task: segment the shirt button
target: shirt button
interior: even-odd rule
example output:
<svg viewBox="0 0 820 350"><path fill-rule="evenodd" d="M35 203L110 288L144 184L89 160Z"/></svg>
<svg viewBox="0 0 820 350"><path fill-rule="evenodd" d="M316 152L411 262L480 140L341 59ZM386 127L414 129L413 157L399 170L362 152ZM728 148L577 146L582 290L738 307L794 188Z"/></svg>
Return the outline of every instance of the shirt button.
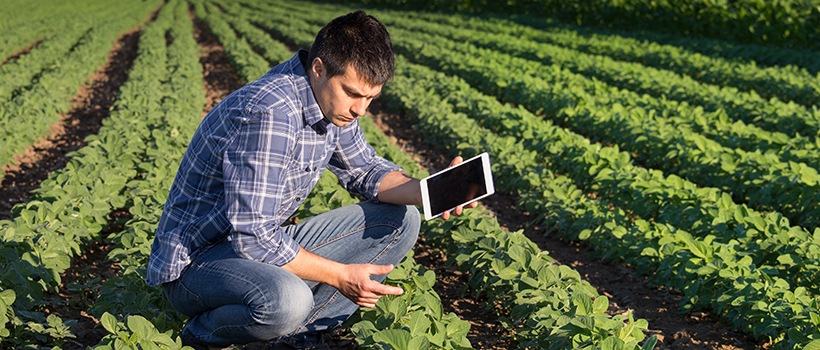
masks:
<svg viewBox="0 0 820 350"><path fill-rule="evenodd" d="M301 197L297 197L296 200L297 202L301 201Z"/></svg>
<svg viewBox="0 0 820 350"><path fill-rule="evenodd" d="M314 167L313 169L314 173L317 169L317 167Z"/></svg>

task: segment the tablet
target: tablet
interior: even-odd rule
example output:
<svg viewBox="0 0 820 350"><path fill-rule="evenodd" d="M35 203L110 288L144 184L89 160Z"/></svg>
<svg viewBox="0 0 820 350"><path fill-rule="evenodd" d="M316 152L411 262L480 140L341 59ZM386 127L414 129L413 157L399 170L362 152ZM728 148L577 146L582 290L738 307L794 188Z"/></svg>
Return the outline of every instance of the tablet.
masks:
<svg viewBox="0 0 820 350"><path fill-rule="evenodd" d="M455 207L469 204L494 193L494 187L488 153L483 153L477 156L421 180L421 190L425 220L430 220L443 214L443 212L455 209Z"/></svg>

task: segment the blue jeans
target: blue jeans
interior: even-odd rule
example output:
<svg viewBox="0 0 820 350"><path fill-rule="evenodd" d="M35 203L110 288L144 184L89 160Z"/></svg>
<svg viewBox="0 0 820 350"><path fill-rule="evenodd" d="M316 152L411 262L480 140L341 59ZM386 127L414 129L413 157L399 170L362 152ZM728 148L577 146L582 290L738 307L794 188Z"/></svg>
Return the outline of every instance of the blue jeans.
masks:
<svg viewBox="0 0 820 350"><path fill-rule="evenodd" d="M279 338L296 347L304 347L316 344L322 331L331 330L341 325L359 307L334 288L323 283L306 281L277 266L237 257L229 241L224 239L218 243L203 250L182 273L179 279L162 285L166 295L176 310L190 318L183 331L184 336L212 346L225 346ZM416 207L362 202L325 213L300 223L282 228L305 249L328 259L347 264L358 264L397 265L417 241L421 218ZM381 283L387 275L375 276L371 278Z"/></svg>

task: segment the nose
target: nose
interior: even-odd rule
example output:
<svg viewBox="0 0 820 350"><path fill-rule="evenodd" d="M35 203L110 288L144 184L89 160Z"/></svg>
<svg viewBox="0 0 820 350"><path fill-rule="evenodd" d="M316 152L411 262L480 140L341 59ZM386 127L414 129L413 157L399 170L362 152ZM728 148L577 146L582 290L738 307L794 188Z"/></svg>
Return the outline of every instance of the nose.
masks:
<svg viewBox="0 0 820 350"><path fill-rule="evenodd" d="M351 108L351 112L354 116L355 117L361 116L365 114L368 104L368 99L366 98L361 98L356 100Z"/></svg>

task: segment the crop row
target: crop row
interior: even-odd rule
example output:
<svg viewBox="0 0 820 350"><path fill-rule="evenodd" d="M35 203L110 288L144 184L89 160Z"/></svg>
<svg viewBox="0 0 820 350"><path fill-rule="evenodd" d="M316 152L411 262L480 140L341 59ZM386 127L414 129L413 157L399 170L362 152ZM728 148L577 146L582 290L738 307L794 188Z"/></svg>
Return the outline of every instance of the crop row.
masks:
<svg viewBox="0 0 820 350"><path fill-rule="evenodd" d="M10 58L11 55L32 45L36 45L40 40L47 41L51 40L61 32L71 28L79 23L90 23L100 18L101 13L108 13L108 16L112 16L111 10L122 6L119 2L109 0L105 1L81 0L74 2L67 2L52 0L33 2L23 0L16 4L4 3L4 10L0 15L0 31L4 32L0 40L0 64Z"/></svg>
<svg viewBox="0 0 820 350"><path fill-rule="evenodd" d="M768 46L761 54L733 55L729 59L707 53L703 54L689 48L700 41L691 37L669 38L657 38L643 32L644 37L632 38L619 33L596 30L555 21L540 20L516 21L503 18L488 18L477 21L473 16L404 11L396 12L385 12L395 16L402 16L487 33L502 34L532 41L556 45L588 54L608 56L616 60L634 62L688 76L702 83L723 86L731 86L746 92L754 91L767 99L775 97L787 101L793 101L808 107L820 104L820 84L816 75L820 68L814 68L811 74L807 69L792 65L771 67L759 66L755 62L773 54Z"/></svg>
<svg viewBox="0 0 820 350"><path fill-rule="evenodd" d="M592 77L613 86L637 92L626 96L630 99L637 99L638 94L649 94L657 98L662 97L704 107L708 111L724 110L731 119L758 125L766 129L795 134L804 133L814 138L820 125L820 111L807 109L803 106L778 100L781 96L764 99L755 92L746 93L732 87L725 87L699 82L688 76L631 62L618 61L606 56L585 53L546 43L541 43L504 34L493 34L499 30L487 32L465 29L457 26L441 25L427 21L409 20L404 16L389 16L392 24L408 30L445 37L456 42L471 44L543 64L546 70L558 66L577 74ZM676 105L667 107L662 104L656 104L657 110L676 109ZM592 92L593 82L586 82L585 89ZM615 100L619 93L609 92ZM810 80L816 84L816 78ZM809 89L819 94L815 89Z"/></svg>
<svg viewBox="0 0 820 350"><path fill-rule="evenodd" d="M683 3L668 1L634 0L623 2L600 0L572 1L574 2L533 0L510 3L433 1L362 0L364 4L393 6L412 9L457 11L477 13L489 12L520 13L552 17L583 25L604 28L626 28L681 33L691 36L722 39L735 42L752 43L789 47L818 49L820 17L820 8L817 1L811 0L806 1L794 0L771 2L746 1L718 2L703 0L693 0Z"/></svg>
<svg viewBox="0 0 820 350"><path fill-rule="evenodd" d="M49 134L51 125L60 120L60 114L69 110L71 97L75 96L79 87L104 63L118 35L136 26L146 18L150 12L158 6L158 1L130 3L117 7L119 13L128 14L114 19L109 19L92 27L90 31L84 34L80 41L64 58L60 63L41 73L35 85L19 94L9 101L0 103L0 164L7 164L14 161L13 156L20 153L40 138Z"/></svg>
<svg viewBox="0 0 820 350"><path fill-rule="evenodd" d="M747 203L758 210L779 211L796 223L808 227L817 227L820 213L814 204L818 196L818 175L816 170L803 163L781 162L776 155L727 148L686 128L669 125L664 116L640 107L617 104L596 103L596 96L576 86L549 82L530 75L528 71L513 68L508 63L511 57L484 50L459 52L453 47L459 44L442 40L441 46L426 44L429 38L405 31L393 30L398 34L394 44L398 51L410 59L462 77L488 94L497 96L508 102L522 105L530 110L548 115L579 131L607 142L612 142L637 155L639 160L650 166L655 166L671 173L676 173L704 186L715 186L733 194L736 201Z"/></svg>
<svg viewBox="0 0 820 350"><path fill-rule="evenodd" d="M592 145L582 138L557 129L522 110L503 106L490 97L479 94L462 81L433 73L428 69L416 66L409 69L410 83L433 94L439 94L452 105L452 113L462 113L477 120L477 125L468 125L460 132L462 142L492 141L492 133L480 129L485 126L501 137L524 139L516 143L495 141L518 156L500 155L514 164L525 163L517 173L517 188L524 200L520 203L530 212L539 213L548 219L548 226L560 229L566 237L589 239L602 235L609 238L608 244L592 239L593 246L609 259L622 259L641 267L643 273L653 273L655 281L685 292L687 307L711 307L735 324L755 335L776 338L787 333L791 326L807 336L812 334L812 327L806 327L810 312L817 312L816 283L820 258L820 231L812 235L798 228L789 228L775 216L763 217L718 195L719 205L691 205L693 194L717 196L716 190L699 190L683 185L680 179L664 179L662 174L637 171L629 162L626 154ZM669 229L672 225L645 225L666 234L662 240L660 234L624 238L625 229L635 217L675 222L698 230L699 235L693 236L681 230ZM545 173L538 164L546 163L555 171L577 179L598 196L609 201L594 207L569 204L591 202L570 180L558 185L551 173ZM627 217L620 208L619 225L608 224L614 213L607 204L628 208L633 217ZM769 297L792 301L793 309L780 305L770 311ZM756 284L757 278L779 281L776 288L764 283ZM535 161L527 165L526 152L533 152ZM742 288L765 290L757 296ZM730 295L735 305L722 306ZM796 320L792 323L778 324L783 319ZM799 295L798 301L784 296ZM766 301L762 310L758 309L760 301Z"/></svg>

